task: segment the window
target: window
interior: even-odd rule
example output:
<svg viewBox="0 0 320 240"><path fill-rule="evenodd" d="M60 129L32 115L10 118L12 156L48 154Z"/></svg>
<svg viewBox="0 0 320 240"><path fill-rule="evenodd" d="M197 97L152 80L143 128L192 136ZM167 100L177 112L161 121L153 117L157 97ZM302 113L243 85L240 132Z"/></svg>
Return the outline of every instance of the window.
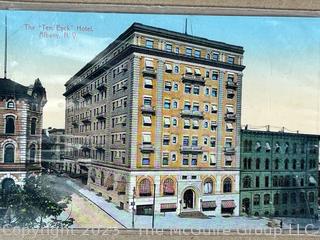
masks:
<svg viewBox="0 0 320 240"><path fill-rule="evenodd" d="M183 146L189 146L189 136L184 136L183 139Z"/></svg>
<svg viewBox="0 0 320 240"><path fill-rule="evenodd" d="M291 204L295 204L297 202L296 193L294 193L294 192L290 194Z"/></svg>
<svg viewBox="0 0 320 240"><path fill-rule="evenodd" d="M256 160L256 168L257 170L260 169L260 159L258 157Z"/></svg>
<svg viewBox="0 0 320 240"><path fill-rule="evenodd" d="M230 178L226 178L225 180L224 178L223 185L223 192L226 193L232 192L232 183Z"/></svg>
<svg viewBox="0 0 320 240"><path fill-rule="evenodd" d="M34 144L33 143L30 147L29 154L30 159L29 160L30 163L34 163L36 158L36 148Z"/></svg>
<svg viewBox="0 0 320 240"><path fill-rule="evenodd" d="M167 91L171 91L172 86L171 82L167 81L165 81L165 83L164 90Z"/></svg>
<svg viewBox="0 0 320 240"><path fill-rule="evenodd" d="M204 90L205 90L204 94L207 96L209 96L210 92L210 91L209 87L205 87Z"/></svg>
<svg viewBox="0 0 320 240"><path fill-rule="evenodd" d="M175 100L173 100L172 103L172 107L173 109L177 109L178 107L178 102Z"/></svg>
<svg viewBox="0 0 320 240"><path fill-rule="evenodd" d="M179 73L179 66L175 65L174 68L174 73L177 74Z"/></svg>
<svg viewBox="0 0 320 240"><path fill-rule="evenodd" d="M171 124L170 118L168 117L164 117L164 126L165 128L169 128Z"/></svg>
<svg viewBox="0 0 320 240"><path fill-rule="evenodd" d="M203 128L208 128L209 124L207 120L204 120L203 123Z"/></svg>
<svg viewBox="0 0 320 240"><path fill-rule="evenodd" d="M217 127L217 122L215 121L211 121L211 131L215 131Z"/></svg>
<svg viewBox="0 0 320 240"><path fill-rule="evenodd" d="M151 59L146 59L145 61L145 65L146 69L148 69L152 70L154 68L153 64L153 60Z"/></svg>
<svg viewBox="0 0 320 240"><path fill-rule="evenodd" d="M216 97L217 97L217 89L216 88L212 88L211 91L211 96Z"/></svg>
<svg viewBox="0 0 320 240"><path fill-rule="evenodd" d="M150 165L150 155L148 154L143 154L142 157L142 165Z"/></svg>
<svg viewBox="0 0 320 240"><path fill-rule="evenodd" d="M151 126L152 124L151 116L143 116L143 125L146 126Z"/></svg>
<svg viewBox="0 0 320 240"><path fill-rule="evenodd" d="M260 187L260 177L258 176L256 176L256 182L255 187L258 188Z"/></svg>
<svg viewBox="0 0 320 240"><path fill-rule="evenodd" d="M143 179L139 184L139 195L142 196L151 196L151 184L149 179Z"/></svg>
<svg viewBox="0 0 320 240"><path fill-rule="evenodd" d="M185 53L186 56L192 56L192 48L186 48Z"/></svg>
<svg viewBox="0 0 320 240"><path fill-rule="evenodd" d="M143 102L145 107L146 106L151 106L152 102L152 98L150 97L144 97L143 101L144 100Z"/></svg>
<svg viewBox="0 0 320 240"><path fill-rule="evenodd" d="M184 129L189 129L190 127L190 120L189 119L185 119L184 122Z"/></svg>
<svg viewBox="0 0 320 240"><path fill-rule="evenodd" d="M205 112L209 112L209 105L207 104L204 105L204 110Z"/></svg>
<svg viewBox="0 0 320 240"><path fill-rule="evenodd" d="M144 81L144 87L150 89L152 89L153 88L153 84L152 79L145 78Z"/></svg>
<svg viewBox="0 0 320 240"><path fill-rule="evenodd" d="M172 118L172 123L173 127L177 127L178 126L178 122L177 118Z"/></svg>
<svg viewBox="0 0 320 240"><path fill-rule="evenodd" d="M168 178L164 180L163 185L163 195L174 195L175 193L174 181L172 179Z"/></svg>
<svg viewBox="0 0 320 240"><path fill-rule="evenodd" d="M194 101L192 108L192 111L196 111L194 112L199 111L200 107L199 108L199 103L195 103Z"/></svg>
<svg viewBox="0 0 320 240"><path fill-rule="evenodd" d="M288 170L289 166L289 160L287 159L285 159L285 169Z"/></svg>
<svg viewBox="0 0 320 240"><path fill-rule="evenodd" d="M217 105L212 105L211 108L211 113L217 113L218 110Z"/></svg>
<svg viewBox="0 0 320 240"><path fill-rule="evenodd" d="M9 143L10 144L6 144L4 148L4 163L14 163L14 158L15 156L14 151L15 153L15 148L13 144Z"/></svg>
<svg viewBox="0 0 320 240"><path fill-rule="evenodd" d="M194 53L194 55L196 58L200 58L201 54L201 51L199 50L195 50Z"/></svg>
<svg viewBox="0 0 320 240"><path fill-rule="evenodd" d="M185 165L189 165L189 156L185 154L184 153L183 158L182 164Z"/></svg>
<svg viewBox="0 0 320 240"><path fill-rule="evenodd" d="M190 84L185 84L185 91L184 92L188 94L191 94L191 89L192 89Z"/></svg>
<svg viewBox="0 0 320 240"><path fill-rule="evenodd" d="M210 71L208 70L206 70L205 75L206 78L209 78L210 74Z"/></svg>
<svg viewBox="0 0 320 240"><path fill-rule="evenodd" d="M143 133L143 144L151 144L151 133Z"/></svg>
<svg viewBox="0 0 320 240"><path fill-rule="evenodd" d="M213 180L211 178L207 178L206 180L205 178L203 189L204 194L212 194L213 192Z"/></svg>
<svg viewBox="0 0 320 240"><path fill-rule="evenodd" d="M259 194L255 194L253 200L253 205L258 206L256 205L260 205L260 195Z"/></svg>
<svg viewBox="0 0 320 240"><path fill-rule="evenodd" d="M200 94L200 87L198 86L194 86L193 89L193 94L198 95Z"/></svg>
<svg viewBox="0 0 320 240"><path fill-rule="evenodd" d="M193 120L193 129L199 129L199 121L197 120Z"/></svg>
<svg viewBox="0 0 320 240"><path fill-rule="evenodd" d="M280 202L280 194L279 193L275 193L274 196L274 205L278 205Z"/></svg>
<svg viewBox="0 0 320 240"><path fill-rule="evenodd" d="M208 144L208 137L203 137L203 144L206 145Z"/></svg>
<svg viewBox="0 0 320 240"><path fill-rule="evenodd" d="M15 120L14 116L7 116L6 118L6 122L5 133L8 134L14 134L15 132Z"/></svg>
<svg viewBox="0 0 320 240"><path fill-rule="evenodd" d="M203 161L206 162L208 161L208 156L205 152L203 155Z"/></svg>
<svg viewBox="0 0 320 240"><path fill-rule="evenodd" d="M271 147L269 142L266 142L265 146L266 152L270 152L271 151Z"/></svg>
<svg viewBox="0 0 320 240"><path fill-rule="evenodd" d="M35 135L36 133L36 123L37 119L36 118L32 118L31 121L31 135Z"/></svg>
<svg viewBox="0 0 320 240"><path fill-rule="evenodd" d="M192 136L192 140L191 144L193 147L197 147L198 145L198 137L196 136Z"/></svg>
<svg viewBox="0 0 320 240"><path fill-rule="evenodd" d="M165 50L169 52L172 52L172 44L168 44L168 42L165 46Z"/></svg>
<svg viewBox="0 0 320 240"><path fill-rule="evenodd" d="M191 161L191 165L196 166L197 164L197 155L192 155Z"/></svg>
<svg viewBox="0 0 320 240"><path fill-rule="evenodd" d="M212 58L214 61L218 61L219 59L219 53L218 52L214 52L212 56Z"/></svg>
<svg viewBox="0 0 320 240"><path fill-rule="evenodd" d="M15 108L15 104L14 101L11 100L7 102L7 108L10 109L14 109Z"/></svg>
<svg viewBox="0 0 320 240"><path fill-rule="evenodd" d="M216 138L215 137L211 137L210 140L210 147L215 147L216 145Z"/></svg>
<svg viewBox="0 0 320 240"><path fill-rule="evenodd" d="M243 182L243 188L251 188L251 178L249 176L245 176L247 177L244 177Z"/></svg>
<svg viewBox="0 0 320 240"><path fill-rule="evenodd" d="M210 53L207 53L206 55L206 59L210 59Z"/></svg>
<svg viewBox="0 0 320 240"><path fill-rule="evenodd" d="M297 160L295 159L293 159L292 166L293 169L296 169L297 164Z"/></svg>
<svg viewBox="0 0 320 240"><path fill-rule="evenodd" d="M154 44L153 40L149 40L147 39L145 43L145 46L148 48L153 48L153 44Z"/></svg>
<svg viewBox="0 0 320 240"><path fill-rule="evenodd" d="M265 170L268 170L269 169L270 161L269 159L265 159Z"/></svg>
<svg viewBox="0 0 320 240"><path fill-rule="evenodd" d="M269 176L265 176L265 187L269 187Z"/></svg>
<svg viewBox="0 0 320 240"><path fill-rule="evenodd" d="M228 56L227 59L227 63L232 64L234 64L235 58L234 56Z"/></svg>
<svg viewBox="0 0 320 240"><path fill-rule="evenodd" d="M175 152L173 153L171 153L171 159L172 161L176 161L177 160L177 156Z"/></svg>
<svg viewBox="0 0 320 240"><path fill-rule="evenodd" d="M187 102L184 102L184 110L191 110L191 105L189 101L185 101Z"/></svg>
<svg viewBox="0 0 320 240"><path fill-rule="evenodd" d="M270 194L265 194L264 197L264 205L266 205L270 204Z"/></svg>
<svg viewBox="0 0 320 240"><path fill-rule="evenodd" d="M228 132L232 132L233 130L233 124L231 123L226 123L226 131Z"/></svg>
<svg viewBox="0 0 320 240"><path fill-rule="evenodd" d="M279 168L279 159L276 159L274 163L274 167L277 171Z"/></svg>
<svg viewBox="0 0 320 240"><path fill-rule="evenodd" d="M218 80L219 76L219 73L217 71L213 71L212 74L212 80Z"/></svg>
<svg viewBox="0 0 320 240"><path fill-rule="evenodd" d="M175 144L177 143L177 136L173 135L172 138L172 143Z"/></svg>
<svg viewBox="0 0 320 240"><path fill-rule="evenodd" d="M314 192L309 192L309 196L308 199L309 197L309 202L314 202L315 200L315 196Z"/></svg>
<svg viewBox="0 0 320 240"><path fill-rule="evenodd" d="M172 70L172 65L170 64L165 64L165 71L171 73L173 69Z"/></svg>
<svg viewBox="0 0 320 240"><path fill-rule="evenodd" d="M287 204L288 202L288 193L283 193L282 196L282 204Z"/></svg>
<svg viewBox="0 0 320 240"><path fill-rule="evenodd" d="M179 89L179 87L177 83L174 83L173 86L173 91L177 92Z"/></svg>
<svg viewBox="0 0 320 240"><path fill-rule="evenodd" d="M163 153L162 160L162 165L166 166L169 165L169 153Z"/></svg>
<svg viewBox="0 0 320 240"><path fill-rule="evenodd" d="M164 99L164 109L170 109L171 105L171 104L170 100L166 99L165 101Z"/></svg>
<svg viewBox="0 0 320 240"><path fill-rule="evenodd" d="M216 155L215 154L211 154L209 155L210 161L210 166L215 166L216 164Z"/></svg>
<svg viewBox="0 0 320 240"><path fill-rule="evenodd" d="M178 54L179 54L180 50L179 52L179 47L176 47L175 49L175 53Z"/></svg>
<svg viewBox="0 0 320 240"><path fill-rule="evenodd" d="M304 170L305 166L305 162L302 158L300 165L301 170Z"/></svg>

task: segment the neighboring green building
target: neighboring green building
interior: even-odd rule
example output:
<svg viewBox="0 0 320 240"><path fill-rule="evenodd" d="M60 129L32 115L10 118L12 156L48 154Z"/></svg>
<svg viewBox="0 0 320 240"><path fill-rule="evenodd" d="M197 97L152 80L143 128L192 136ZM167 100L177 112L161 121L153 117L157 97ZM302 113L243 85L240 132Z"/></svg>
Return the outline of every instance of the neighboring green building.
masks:
<svg viewBox="0 0 320 240"><path fill-rule="evenodd" d="M318 191L317 185L318 181L319 135L294 133L250 130L246 128L241 131L241 158L240 187L240 199L242 206L242 214L261 216L288 216L314 218L317 214L318 205L317 201Z"/></svg>

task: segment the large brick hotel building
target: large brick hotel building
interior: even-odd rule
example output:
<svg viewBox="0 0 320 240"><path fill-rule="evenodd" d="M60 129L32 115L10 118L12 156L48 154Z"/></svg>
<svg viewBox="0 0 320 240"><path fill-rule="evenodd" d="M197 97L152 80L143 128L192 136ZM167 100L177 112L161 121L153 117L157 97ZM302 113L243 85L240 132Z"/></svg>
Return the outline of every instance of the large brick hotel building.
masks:
<svg viewBox="0 0 320 240"><path fill-rule="evenodd" d="M79 174L89 166L89 174L88 185L95 190L120 207L131 211L134 194L137 214L148 214L152 206L155 191L155 212L174 211L178 213L186 211L199 211L216 215L227 214L239 215L240 205L239 201L240 133L242 73L244 69L242 63L244 51L242 47L135 23L124 32L112 43L79 71L65 84L66 88L64 95L66 99L66 130L68 145L65 163L65 169Z"/></svg>

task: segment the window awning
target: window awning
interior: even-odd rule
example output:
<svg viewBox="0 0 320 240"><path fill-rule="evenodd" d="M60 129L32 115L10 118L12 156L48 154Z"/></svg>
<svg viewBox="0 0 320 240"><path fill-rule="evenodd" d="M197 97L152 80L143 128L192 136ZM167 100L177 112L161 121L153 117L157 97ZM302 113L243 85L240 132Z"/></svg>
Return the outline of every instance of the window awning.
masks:
<svg viewBox="0 0 320 240"><path fill-rule="evenodd" d="M232 156L226 155L225 157L225 161L231 162L232 160Z"/></svg>
<svg viewBox="0 0 320 240"><path fill-rule="evenodd" d="M233 107L229 106L228 108L227 106L227 113L232 113L230 114L234 113L234 111Z"/></svg>
<svg viewBox="0 0 320 240"><path fill-rule="evenodd" d="M215 121L211 121L211 125L213 126L217 126L217 122Z"/></svg>
<svg viewBox="0 0 320 240"><path fill-rule="evenodd" d="M170 125L170 118L164 118L164 124L166 125Z"/></svg>
<svg viewBox="0 0 320 240"><path fill-rule="evenodd" d="M143 116L143 120L144 124L151 124L152 123L151 118L151 116Z"/></svg>
<svg viewBox="0 0 320 240"><path fill-rule="evenodd" d="M217 111L218 110L217 105L212 105L212 109L213 111Z"/></svg>
<svg viewBox="0 0 320 240"><path fill-rule="evenodd" d="M210 154L210 163L216 164L216 155L214 154Z"/></svg>
<svg viewBox="0 0 320 240"><path fill-rule="evenodd" d="M185 73L188 74L192 74L192 69L190 67L186 67L185 69Z"/></svg>
<svg viewBox="0 0 320 240"><path fill-rule="evenodd" d="M143 142L150 143L151 141L151 135L149 134L143 134Z"/></svg>
<svg viewBox="0 0 320 240"><path fill-rule="evenodd" d="M193 120L193 126L195 127L199 127L199 121L197 120Z"/></svg>
<svg viewBox="0 0 320 240"><path fill-rule="evenodd" d="M270 144L267 142L266 145L266 150L271 150Z"/></svg>
<svg viewBox="0 0 320 240"><path fill-rule="evenodd" d="M230 89L228 89L227 92L228 95L234 95L234 90Z"/></svg>
<svg viewBox="0 0 320 240"><path fill-rule="evenodd" d="M216 208L217 207L216 202L217 201L203 201L202 204L202 208Z"/></svg>
<svg viewBox="0 0 320 240"><path fill-rule="evenodd" d="M227 123L226 126L228 130L233 130L233 126L232 123Z"/></svg>
<svg viewBox="0 0 320 240"><path fill-rule="evenodd" d="M221 204L222 208L235 208L236 206L234 200L222 200Z"/></svg>
<svg viewBox="0 0 320 240"><path fill-rule="evenodd" d="M198 76L202 76L201 75L200 69L196 68L194 70L194 74Z"/></svg>
<svg viewBox="0 0 320 240"><path fill-rule="evenodd" d="M151 60L146 60L145 62L145 66L148 68L153 68L154 66L153 65L153 61Z"/></svg>
<svg viewBox="0 0 320 240"><path fill-rule="evenodd" d="M149 79L148 78L144 79L144 81L145 85L152 86L153 84L152 79Z"/></svg>
<svg viewBox="0 0 320 240"><path fill-rule="evenodd" d="M166 81L165 84L166 87L172 87L172 86L171 82Z"/></svg>
<svg viewBox="0 0 320 240"><path fill-rule="evenodd" d="M164 135L163 138L165 140L170 140L170 136L168 135ZM164 156L166 153L163 153Z"/></svg>
<svg viewBox="0 0 320 240"><path fill-rule="evenodd" d="M190 126L190 120L189 119L185 119L184 122L185 127L186 126Z"/></svg>
<svg viewBox="0 0 320 240"><path fill-rule="evenodd" d="M162 203L164 204L160 204L160 208L163 209L176 209L177 207L176 208L176 203Z"/></svg>
<svg viewBox="0 0 320 240"><path fill-rule="evenodd" d="M165 67L166 71L172 71L172 65L170 64L165 64Z"/></svg>

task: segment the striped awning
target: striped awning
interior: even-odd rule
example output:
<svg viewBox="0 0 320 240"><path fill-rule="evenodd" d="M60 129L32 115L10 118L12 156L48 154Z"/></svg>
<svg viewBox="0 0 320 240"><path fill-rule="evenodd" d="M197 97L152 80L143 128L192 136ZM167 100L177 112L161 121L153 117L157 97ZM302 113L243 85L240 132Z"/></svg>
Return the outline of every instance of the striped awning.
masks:
<svg viewBox="0 0 320 240"><path fill-rule="evenodd" d="M217 201L203 201L202 204L202 208L216 208L217 207L216 202Z"/></svg>
<svg viewBox="0 0 320 240"><path fill-rule="evenodd" d="M160 205L160 208L163 209L176 209L177 207L176 208L176 203L164 203Z"/></svg>
<svg viewBox="0 0 320 240"><path fill-rule="evenodd" d="M221 204L222 208L235 208L236 206L234 202L234 200L222 200Z"/></svg>

